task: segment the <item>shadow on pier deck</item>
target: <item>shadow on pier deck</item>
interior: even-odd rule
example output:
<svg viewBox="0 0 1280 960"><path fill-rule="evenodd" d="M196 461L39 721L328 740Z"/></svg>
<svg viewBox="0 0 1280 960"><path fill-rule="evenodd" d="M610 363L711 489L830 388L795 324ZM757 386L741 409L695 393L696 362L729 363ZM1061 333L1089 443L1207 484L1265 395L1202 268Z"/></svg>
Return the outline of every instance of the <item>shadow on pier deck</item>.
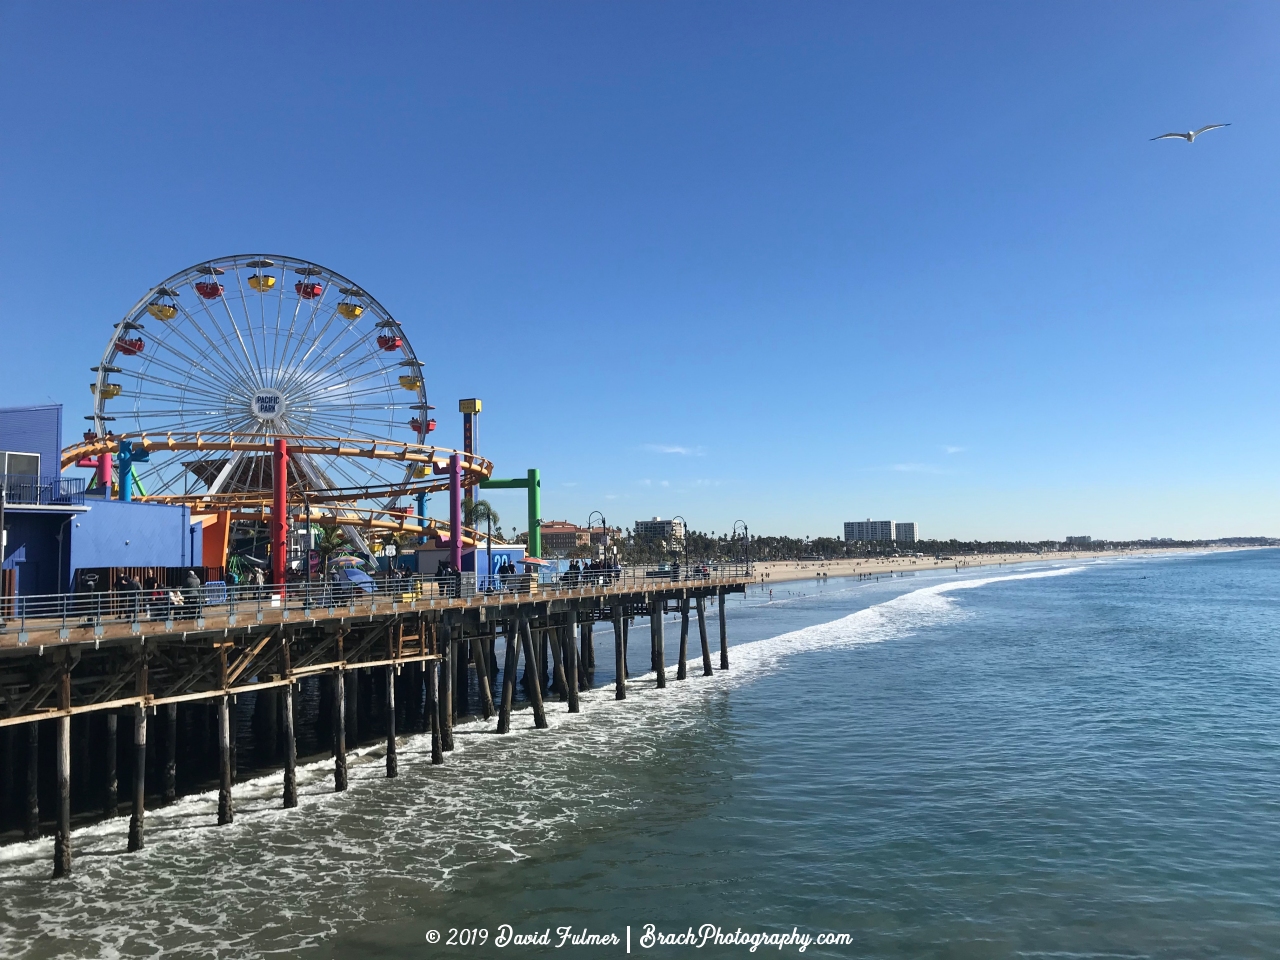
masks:
<svg viewBox="0 0 1280 960"><path fill-rule="evenodd" d="M53 820L55 878L71 871L71 817L120 815L119 782L128 784L130 814L129 851L142 848L147 797L173 802L182 782L198 789L215 778L219 786L219 823L232 822L238 719L236 697L254 694L253 729L269 765L283 768L282 806L297 805L296 768L299 741L333 754L335 790L347 789L347 745L376 723L386 743L386 776L397 776L396 735L430 730L434 764L453 748L453 724L460 714L497 715L497 733L508 732L517 691L530 703L535 726L546 727L544 697L554 693L573 713L595 667L594 623L611 623L614 631L615 697L626 698L626 655L631 623L639 616L649 620L651 662L659 688L667 684L663 611L682 614L676 679L686 679L691 623L699 630L695 661L708 676L713 668L705 603L718 602L719 668L728 669L724 597L745 591L751 572L742 564L699 568L675 579L666 571L628 569L548 582L514 577L499 590L480 592L458 578L380 581L373 592L302 583L286 588L207 586L180 598L129 592L22 598L0 614L0 774L0 830L19 830L30 840L41 834L42 820ZM120 744L116 729L123 714L130 744Z"/></svg>

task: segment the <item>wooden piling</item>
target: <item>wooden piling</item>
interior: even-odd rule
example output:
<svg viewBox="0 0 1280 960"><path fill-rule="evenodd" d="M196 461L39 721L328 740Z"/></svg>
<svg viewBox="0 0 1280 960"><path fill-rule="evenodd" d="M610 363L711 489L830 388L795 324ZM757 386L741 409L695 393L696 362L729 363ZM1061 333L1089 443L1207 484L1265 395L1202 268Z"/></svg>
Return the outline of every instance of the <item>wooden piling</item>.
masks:
<svg viewBox="0 0 1280 960"><path fill-rule="evenodd" d="M629 646L629 634L631 618L626 616L625 611L622 620L622 674L624 680L629 679L629 666L628 662Z"/></svg>
<svg viewBox="0 0 1280 960"><path fill-rule="evenodd" d="M571 622L564 628L565 638L564 648L565 658L566 685L568 692L568 713L580 713L579 691L578 648L578 633L580 628L576 620L576 613L571 613Z"/></svg>
<svg viewBox="0 0 1280 960"><path fill-rule="evenodd" d="M454 750L453 733L453 705L452 688L453 684L455 644L452 638L452 627L447 623L442 623L439 630L441 648L443 655L440 673L439 706L438 710L441 732L441 744L444 751Z"/></svg>
<svg viewBox="0 0 1280 960"><path fill-rule="evenodd" d="M508 620L504 625L505 651L501 702L497 729L498 733L504 734L509 732L513 697L516 678L518 651L516 645L516 630L512 621Z"/></svg>
<svg viewBox="0 0 1280 960"><path fill-rule="evenodd" d="M25 840L34 840L40 836L40 824L38 796L39 750L39 721L34 721L27 724L27 759L24 836Z"/></svg>
<svg viewBox="0 0 1280 960"><path fill-rule="evenodd" d="M426 664L426 681L425 708L431 733L432 765L438 765L444 763L442 744L439 699L440 674L443 668L442 661L435 660Z"/></svg>
<svg viewBox="0 0 1280 960"><path fill-rule="evenodd" d="M53 877L60 878L70 874L72 861L71 846L71 718L69 714L57 718L57 759L58 815L55 839ZM70 662L64 659L59 680L59 710L69 710L71 705L71 691Z"/></svg>
<svg viewBox="0 0 1280 960"><path fill-rule="evenodd" d="M346 703L344 670L340 665L334 671L331 687L332 695L333 747L335 764L334 771L335 792L346 791L348 784L346 758L346 728L345 707Z"/></svg>
<svg viewBox="0 0 1280 960"><path fill-rule="evenodd" d="M722 586L718 591L718 611L720 642L720 669L729 670L727 639L727 626L725 612L725 591Z"/></svg>
<svg viewBox="0 0 1280 960"><path fill-rule="evenodd" d="M176 801L177 791L176 765L177 749L177 703L164 704L165 716L163 743L165 753L162 783L162 802L165 806Z"/></svg>
<svg viewBox="0 0 1280 960"><path fill-rule="evenodd" d="M594 644L594 621L589 621L583 625L582 644L583 659L582 664L588 674L593 674L596 668L596 662Z"/></svg>
<svg viewBox="0 0 1280 960"><path fill-rule="evenodd" d="M103 818L115 818L118 814L118 774L117 770L118 750L118 719L115 711L107 711L105 716L104 777Z"/></svg>
<svg viewBox="0 0 1280 960"><path fill-rule="evenodd" d="M566 628L562 626L553 626L544 629L544 635L552 653L553 667L553 686L560 702L566 702L569 697L563 653Z"/></svg>
<svg viewBox="0 0 1280 960"><path fill-rule="evenodd" d="M681 615L677 680L685 680L687 676L687 653L689 629L689 602L687 596L680 599Z"/></svg>
<svg viewBox="0 0 1280 960"><path fill-rule="evenodd" d="M622 606L620 602L615 601L612 608L612 617L614 636L615 670L615 700L626 700L626 676L624 642L624 621Z"/></svg>
<svg viewBox="0 0 1280 960"><path fill-rule="evenodd" d="M346 735L346 741L351 749L358 748L360 741L360 733L358 712L360 703L359 692L359 668L354 667L343 671L344 689L347 701L344 707L347 726Z"/></svg>
<svg viewBox="0 0 1280 960"><path fill-rule="evenodd" d="M386 669L386 724L387 728L386 767L386 777L391 778L398 776L398 762L396 752L396 722L395 689L396 676L394 664L387 664Z"/></svg>
<svg viewBox="0 0 1280 960"><path fill-rule="evenodd" d="M127 850L132 853L143 848L145 805L145 780L146 758L147 720L144 706L136 706L134 710L134 750L135 756L133 766L134 781L133 786L133 804L131 814Z"/></svg>
<svg viewBox="0 0 1280 960"><path fill-rule="evenodd" d="M536 727L542 730L548 726L543 705L540 673L536 672L534 680L528 686ZM527 663L535 663L533 638L528 618L520 618L520 628L522 645Z"/></svg>
<svg viewBox="0 0 1280 960"><path fill-rule="evenodd" d="M651 602L651 621L653 626L657 683L657 688L664 688L666 684L664 639L663 602L660 598Z"/></svg>
<svg viewBox="0 0 1280 960"><path fill-rule="evenodd" d="M282 722L284 741L284 765L283 808L295 808L298 804L296 770L297 748L294 719L294 712L296 685L291 683L283 688L282 705ZM290 679L292 675L290 637L282 632L280 641L279 658L279 667L283 678Z"/></svg>
<svg viewBox="0 0 1280 960"><path fill-rule="evenodd" d="M219 765L219 784L218 825L225 825L233 822L234 816L232 797L233 778L231 760L232 725L231 720L231 697L225 694L218 699Z"/></svg>
<svg viewBox="0 0 1280 960"><path fill-rule="evenodd" d="M490 683L490 672L487 659L488 637L479 636L472 639L471 644L473 658L475 662L477 679L483 716L486 720L492 717L495 712Z"/></svg>
<svg viewBox="0 0 1280 960"><path fill-rule="evenodd" d="M704 676L711 676L713 672L705 614L705 597L699 595L696 599L696 607L703 663Z"/></svg>
<svg viewBox="0 0 1280 960"><path fill-rule="evenodd" d="M471 643L470 639L465 636L463 630L459 627L454 658L455 672L455 680L451 690L453 697L453 722L456 723L458 716L465 716L470 713L469 694L469 675L468 668L470 657L469 651Z"/></svg>

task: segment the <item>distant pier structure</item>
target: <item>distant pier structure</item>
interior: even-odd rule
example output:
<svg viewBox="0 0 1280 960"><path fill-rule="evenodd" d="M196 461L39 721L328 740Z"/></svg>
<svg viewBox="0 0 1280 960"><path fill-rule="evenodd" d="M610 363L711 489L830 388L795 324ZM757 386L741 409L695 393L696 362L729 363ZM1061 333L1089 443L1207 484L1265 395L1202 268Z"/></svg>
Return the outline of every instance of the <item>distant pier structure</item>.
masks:
<svg viewBox="0 0 1280 960"><path fill-rule="evenodd" d="M579 692L590 688L596 665L595 625L612 625L616 699L627 697L626 655L633 622L648 621L653 684L668 684L664 612L680 614L676 681L686 681L692 632L697 631L693 670L711 675L716 645L719 669L729 669L725 596L744 592L752 577L746 564L723 564L678 571L629 567L568 574L542 583L534 573L516 575L481 592L458 576L397 578L349 588L329 583L231 587L218 584L156 597L123 591L16 598L0 614L0 833L32 839L52 830L55 838L53 876L65 876L73 869L72 822L129 815L128 851L144 846L147 803L171 803L181 794L219 788L218 823L233 821L232 790L239 765L281 771L281 806L297 805L296 765L299 755L334 756L334 790L347 788L346 753L363 742L385 741L387 777L397 776L396 737L430 731L433 763L441 763L453 746L453 725L462 716L496 717L496 734L507 733L518 716L542 729L548 709L580 710ZM708 605L718 614L718 638L708 637ZM236 707L252 694L252 714ZM237 758L248 743L255 756Z"/></svg>

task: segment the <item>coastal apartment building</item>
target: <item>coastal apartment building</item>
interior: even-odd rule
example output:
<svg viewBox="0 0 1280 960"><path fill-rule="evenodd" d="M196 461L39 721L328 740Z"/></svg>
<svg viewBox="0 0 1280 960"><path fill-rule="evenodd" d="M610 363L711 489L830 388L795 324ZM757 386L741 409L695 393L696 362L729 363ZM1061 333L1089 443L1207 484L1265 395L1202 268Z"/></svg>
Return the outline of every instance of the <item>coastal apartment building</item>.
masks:
<svg viewBox="0 0 1280 960"><path fill-rule="evenodd" d="M875 521L868 519L864 521L846 522L844 526L844 533L846 542L892 542L894 538L894 526L893 521Z"/></svg>
<svg viewBox="0 0 1280 960"><path fill-rule="evenodd" d="M864 521L845 522L844 527L844 538L846 542L889 542L914 543L918 538L918 525L914 522L875 521L868 519Z"/></svg>
<svg viewBox="0 0 1280 960"><path fill-rule="evenodd" d="M665 521L658 517L654 517L650 520L640 520L634 521L633 530L636 538L642 540L650 539L655 540L663 540L669 543L682 542L685 536L684 522L678 519Z"/></svg>

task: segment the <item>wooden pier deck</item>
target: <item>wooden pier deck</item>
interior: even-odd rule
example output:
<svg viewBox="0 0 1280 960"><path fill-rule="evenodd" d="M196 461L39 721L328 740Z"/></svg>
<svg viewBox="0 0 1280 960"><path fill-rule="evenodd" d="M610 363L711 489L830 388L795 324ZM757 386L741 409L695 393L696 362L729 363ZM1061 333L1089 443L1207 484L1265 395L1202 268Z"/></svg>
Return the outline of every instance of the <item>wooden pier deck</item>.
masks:
<svg viewBox="0 0 1280 960"><path fill-rule="evenodd" d="M142 848L147 798L170 802L178 796L179 761L217 766L220 823L231 822L236 740L234 698L254 693L282 772L281 804L296 806L297 702L303 684L322 699L316 723L334 758L334 789L346 789L347 734L355 720L380 721L388 776L397 776L396 736L430 729L434 764L451 749L455 717L473 712L497 718L498 733L509 731L517 685L531 704L534 724L545 727L546 697L554 692L573 713L595 667L594 624L613 624L615 697L626 698L626 652L631 625L639 617L649 621L651 661L659 688L667 683L663 611L682 613L676 679L686 678L691 630L699 630L694 662L707 675L714 667L706 613L707 601L718 603L718 666L729 669L724 600L753 582L747 565L722 565L673 579L671 573L630 569L568 582L540 583L521 578L502 592L471 593L458 580L389 581L370 593L357 590L342 596L303 584L290 585L283 595L270 586L188 597L184 604L158 603L127 593L44 598L11 611L0 628L0 801L0 831L20 828L28 839L53 820L55 878L70 872L73 795L78 814L120 815L119 781L127 778L130 813L129 850ZM132 750L118 743L118 723L124 716ZM41 734L54 737L54 750L40 749ZM203 734L210 749L185 749Z"/></svg>

